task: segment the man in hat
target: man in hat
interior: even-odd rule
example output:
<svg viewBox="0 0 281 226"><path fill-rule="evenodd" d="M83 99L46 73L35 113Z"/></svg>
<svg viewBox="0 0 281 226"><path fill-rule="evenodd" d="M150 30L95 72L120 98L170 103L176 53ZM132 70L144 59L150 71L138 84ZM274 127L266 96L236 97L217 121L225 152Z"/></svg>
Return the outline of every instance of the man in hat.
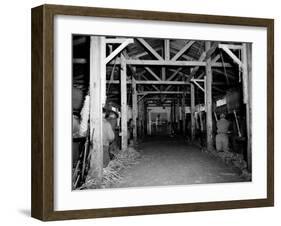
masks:
<svg viewBox="0 0 281 226"><path fill-rule="evenodd" d="M230 123L225 117L225 115L223 112L221 115L220 113L220 118L217 122L217 127L216 144L216 148L218 152L223 151L228 152L229 150L229 139L228 135Z"/></svg>
<svg viewBox="0 0 281 226"><path fill-rule="evenodd" d="M112 141L113 141L115 137L114 132L110 123L106 118L106 113L111 109L108 109L108 106L105 106L103 109L103 122L102 126L103 130L103 167L106 167L108 164L110 160L109 151L109 146Z"/></svg>

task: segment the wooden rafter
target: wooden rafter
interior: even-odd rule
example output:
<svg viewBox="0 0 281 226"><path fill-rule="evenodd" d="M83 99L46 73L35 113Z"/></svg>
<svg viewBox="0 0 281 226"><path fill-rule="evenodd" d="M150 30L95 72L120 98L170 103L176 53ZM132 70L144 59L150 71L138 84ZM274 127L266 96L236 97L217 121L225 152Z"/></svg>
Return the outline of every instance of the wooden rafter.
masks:
<svg viewBox="0 0 281 226"><path fill-rule="evenodd" d="M153 94L163 94L163 95L167 94L171 94L176 95L184 93L185 92L181 91L142 91L144 92L139 92L138 95L142 95ZM190 93L188 92L184 91L186 92L185 93Z"/></svg>
<svg viewBox="0 0 281 226"><path fill-rule="evenodd" d="M167 86L165 90L166 91L168 91L174 86L171 84ZM177 74L180 73L178 70ZM178 80L179 80L179 78L175 79ZM172 70L174 69L169 69ZM175 70L174 73L176 72ZM186 84L186 83L185 82L185 84Z"/></svg>
<svg viewBox="0 0 281 226"><path fill-rule="evenodd" d="M127 59L126 62L129 65L137 65L150 66L148 65L155 66L193 66L196 68L200 66L206 66L206 62L200 60L182 61L161 60L151 60L133 59ZM223 64L219 62L214 62L216 63L212 64L212 67L232 67L232 65L228 63ZM109 63L112 64L120 64L120 60L119 57L116 61Z"/></svg>
<svg viewBox="0 0 281 226"><path fill-rule="evenodd" d="M218 74L225 75L226 76L224 72L219 69L214 69L216 68L212 69L212 71L217 73ZM234 79L236 78L232 75L228 73L227 76L230 78Z"/></svg>
<svg viewBox="0 0 281 226"><path fill-rule="evenodd" d="M199 61L180 61L162 60L140 60L142 59L136 60L130 59L126 61L127 64L136 65L143 65L150 66L148 65L163 66L205 66L206 64L205 62ZM117 59L116 64L119 64L119 60L118 61Z"/></svg>
<svg viewBox="0 0 281 226"><path fill-rule="evenodd" d="M195 42L196 41L189 41L175 56L170 60L175 61L182 56L182 54L186 52Z"/></svg>
<svg viewBox="0 0 281 226"><path fill-rule="evenodd" d="M221 54L217 54L211 61L211 64L213 64L217 62L221 56L219 55Z"/></svg>
<svg viewBox="0 0 281 226"><path fill-rule="evenodd" d="M115 43L119 44L117 43L121 44L127 40L129 39L127 38L107 38L106 41L106 43L117 44Z"/></svg>
<svg viewBox="0 0 281 226"><path fill-rule="evenodd" d="M145 67L145 71L146 69L156 80L161 81L161 80L158 75L155 74L149 67Z"/></svg>
<svg viewBox="0 0 281 226"><path fill-rule="evenodd" d="M185 54L181 54L183 55L181 56L183 59L191 61L192 60L196 60L196 59L189 56ZM170 48L170 52L174 54L177 54L178 52L178 51L172 48Z"/></svg>
<svg viewBox="0 0 281 226"><path fill-rule="evenodd" d="M215 42L210 49L207 50L202 53L199 59L199 61L205 61L209 59L214 51L215 51L218 46L218 44L219 43ZM193 70L192 68L190 79L193 78L199 69L199 66L196 66ZM218 63L214 63L214 65L216 64Z"/></svg>
<svg viewBox="0 0 281 226"><path fill-rule="evenodd" d="M183 68L181 67L175 70L171 69L168 70L173 71L173 74L166 80L169 81L170 81L174 79L179 73Z"/></svg>
<svg viewBox="0 0 281 226"><path fill-rule="evenodd" d="M183 77L189 78L191 76L183 72L179 71L177 73ZM169 70L174 72L174 73L178 70L173 69L169 69Z"/></svg>
<svg viewBox="0 0 281 226"><path fill-rule="evenodd" d="M132 54L131 59L138 59L144 56L146 56L150 54L146 51L139 53L135 55L133 55ZM162 47L157 47L159 48L155 48L155 51L158 51L162 49Z"/></svg>
<svg viewBox="0 0 281 226"><path fill-rule="evenodd" d="M131 43L135 42L134 41L133 39L124 39L126 40L121 43L123 44L121 44L111 53L110 54L110 55L106 57L105 62L106 65L109 62L119 53L128 45Z"/></svg>
<svg viewBox="0 0 281 226"><path fill-rule="evenodd" d="M156 86L152 84L152 86L156 91L160 91L160 89ZM147 81L149 81L149 80L143 73L142 77Z"/></svg>
<svg viewBox="0 0 281 226"><path fill-rule="evenodd" d="M246 67L245 66L237 56L229 49L227 45L219 45L219 48L223 49L232 59L233 61L239 65L239 67L241 67L244 71Z"/></svg>
<svg viewBox="0 0 281 226"><path fill-rule="evenodd" d="M203 79L191 79L192 82L200 89L205 93L205 80ZM203 82L204 85L202 87L201 84L198 82Z"/></svg>
<svg viewBox="0 0 281 226"><path fill-rule="evenodd" d="M237 49L241 49L244 47L242 45L228 44L219 44L219 48L224 48L225 46L225 48L237 50Z"/></svg>
<svg viewBox="0 0 281 226"><path fill-rule="evenodd" d="M142 38L137 38L138 41L150 52L153 56L159 60L163 60L163 58L148 44L150 43L148 43Z"/></svg>

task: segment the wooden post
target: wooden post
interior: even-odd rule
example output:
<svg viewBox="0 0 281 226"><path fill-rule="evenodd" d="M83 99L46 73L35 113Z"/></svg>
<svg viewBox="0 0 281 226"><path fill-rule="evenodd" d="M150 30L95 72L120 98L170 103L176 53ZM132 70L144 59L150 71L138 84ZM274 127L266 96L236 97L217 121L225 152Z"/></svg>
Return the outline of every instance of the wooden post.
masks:
<svg viewBox="0 0 281 226"><path fill-rule="evenodd" d="M134 144L136 144L137 140L137 129L138 125L137 124L138 110L137 95L136 82L134 76L132 79L132 110L133 124L134 128L133 126L133 134Z"/></svg>
<svg viewBox="0 0 281 226"><path fill-rule="evenodd" d="M89 177L95 178L97 182L97 186L101 185L103 173L103 162L102 127L102 99L101 92L102 84L103 86L101 77L105 76L105 66L104 62L105 56L105 42L104 37L96 36L92 36L90 46L90 151L91 155L90 166Z"/></svg>
<svg viewBox="0 0 281 226"><path fill-rule="evenodd" d="M180 99L178 97L176 105L176 115L177 129L179 133L180 130L180 105L179 107L180 103Z"/></svg>
<svg viewBox="0 0 281 226"><path fill-rule="evenodd" d="M121 142L121 147L122 151L123 151L127 150L128 144L128 137L127 118L127 69L125 57L121 53L121 74L120 72L121 88L121 130L122 128L121 135L122 133Z"/></svg>
<svg viewBox="0 0 281 226"><path fill-rule="evenodd" d="M141 123L142 117L141 110L142 106L141 105L141 101L138 101L138 94L137 96L137 106L138 104L137 112L138 118L136 128L137 126L137 137L138 139L141 138Z"/></svg>
<svg viewBox="0 0 281 226"><path fill-rule="evenodd" d="M185 116L185 93L183 93L182 98L182 108L181 106L182 114L182 127L183 135L185 136L186 133L185 132L186 123Z"/></svg>
<svg viewBox="0 0 281 226"><path fill-rule="evenodd" d="M166 39L165 41L164 39L164 59L166 60L170 60L170 40ZM161 68L162 72L162 80L165 81L166 79L166 68L164 67Z"/></svg>
<svg viewBox="0 0 281 226"><path fill-rule="evenodd" d="M242 46L241 59L244 66L243 71L243 79L242 77L243 85L243 99L246 106L246 114L247 134L247 159L248 169L251 173L252 167L252 153L251 146L252 138L251 123L252 125L251 116L252 112L251 105L251 95L249 95L251 92L251 87L252 67L251 63L252 59L251 44L249 44L243 43Z"/></svg>
<svg viewBox="0 0 281 226"><path fill-rule="evenodd" d="M151 115L149 109L147 109L147 131L148 135L152 135L151 132L152 134L151 123Z"/></svg>
<svg viewBox="0 0 281 226"><path fill-rule="evenodd" d="M206 84L205 88L206 102L205 108L206 114L206 120L207 140L207 148L208 150L212 150L213 148L213 129L212 110L212 81L213 83L211 64L211 58L208 58L206 62ZM207 52L211 47L211 43L210 41L206 41L205 46Z"/></svg>
<svg viewBox="0 0 281 226"><path fill-rule="evenodd" d="M148 116L147 109L147 105L145 101L146 100L143 100L144 112L144 135L147 135L148 133Z"/></svg>
<svg viewBox="0 0 281 226"><path fill-rule="evenodd" d="M195 88L193 83L191 83L190 86L191 86L190 90L191 94L190 93L191 97L191 140L194 141L195 135Z"/></svg>

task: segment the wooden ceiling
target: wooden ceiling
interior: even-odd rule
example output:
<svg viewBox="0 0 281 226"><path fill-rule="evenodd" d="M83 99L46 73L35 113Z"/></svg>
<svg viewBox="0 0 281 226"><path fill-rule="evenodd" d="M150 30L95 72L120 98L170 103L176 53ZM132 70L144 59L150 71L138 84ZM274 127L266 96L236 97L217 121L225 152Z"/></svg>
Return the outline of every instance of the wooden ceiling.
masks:
<svg viewBox="0 0 281 226"><path fill-rule="evenodd" d="M142 65L134 65L133 70L131 66L128 69L127 79L130 80L132 76L138 75L136 79L149 81L144 84L138 84L137 89L143 92L147 91L151 91L151 95L148 95L147 99L153 99L157 98L161 95L167 99L178 99L177 95L168 92L188 91L188 86L179 85L176 81L182 81L191 74L195 67L165 66L157 65L146 67ZM230 57L217 47L212 53L210 57L217 62L231 65L231 67L216 67L212 68L213 76L213 93L214 97L221 96L225 94L228 89L239 86L239 70L237 65L233 63ZM80 88L86 93L89 83L89 58L90 40L89 36L73 35L73 85ZM187 40L173 39L169 41L169 49L170 59L173 59L189 42L190 46L177 58L177 61L199 61L205 50L205 41L197 40ZM117 82L120 78L120 69L119 64L114 63L116 59L114 59L106 66L107 81L108 79L107 87L108 99L116 103L120 102L120 84ZM155 60L155 56L148 51L138 38L134 38L134 43L128 45L123 51L129 59ZM148 38L144 38L145 42L149 44L152 49L160 56L165 58L164 39ZM163 72L164 67L165 79L174 83L169 85L165 84L156 84L157 76L161 77ZM205 72L205 67L198 67L193 77L196 78L204 78ZM204 101L204 93L196 87L197 103ZM111 44L106 47L107 55L119 46L118 44ZM131 86L128 86L128 95L130 95ZM221 44L226 42L217 42ZM188 94L187 99L188 102Z"/></svg>

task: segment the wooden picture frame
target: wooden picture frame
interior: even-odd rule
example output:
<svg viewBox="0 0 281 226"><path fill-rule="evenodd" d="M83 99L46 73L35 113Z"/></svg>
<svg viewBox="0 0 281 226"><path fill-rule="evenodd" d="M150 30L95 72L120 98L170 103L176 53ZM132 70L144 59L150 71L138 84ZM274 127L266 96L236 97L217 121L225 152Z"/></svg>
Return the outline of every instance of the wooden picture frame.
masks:
<svg viewBox="0 0 281 226"><path fill-rule="evenodd" d="M32 9L32 123L32 191L31 213L32 217L45 221L58 220L90 218L152 214L172 213L179 212L244 208L274 206L274 19L269 19L204 15L131 10L100 8L53 5L43 5ZM107 208L60 211L54 211L54 158L53 148L54 142L53 138L54 120L54 51L54 15L61 15L114 18L149 20L177 22L199 23L223 25L233 25L263 27L267 29L267 161L267 198L263 199L257 199L195 203L184 203L164 205L144 206L113 208Z"/></svg>

